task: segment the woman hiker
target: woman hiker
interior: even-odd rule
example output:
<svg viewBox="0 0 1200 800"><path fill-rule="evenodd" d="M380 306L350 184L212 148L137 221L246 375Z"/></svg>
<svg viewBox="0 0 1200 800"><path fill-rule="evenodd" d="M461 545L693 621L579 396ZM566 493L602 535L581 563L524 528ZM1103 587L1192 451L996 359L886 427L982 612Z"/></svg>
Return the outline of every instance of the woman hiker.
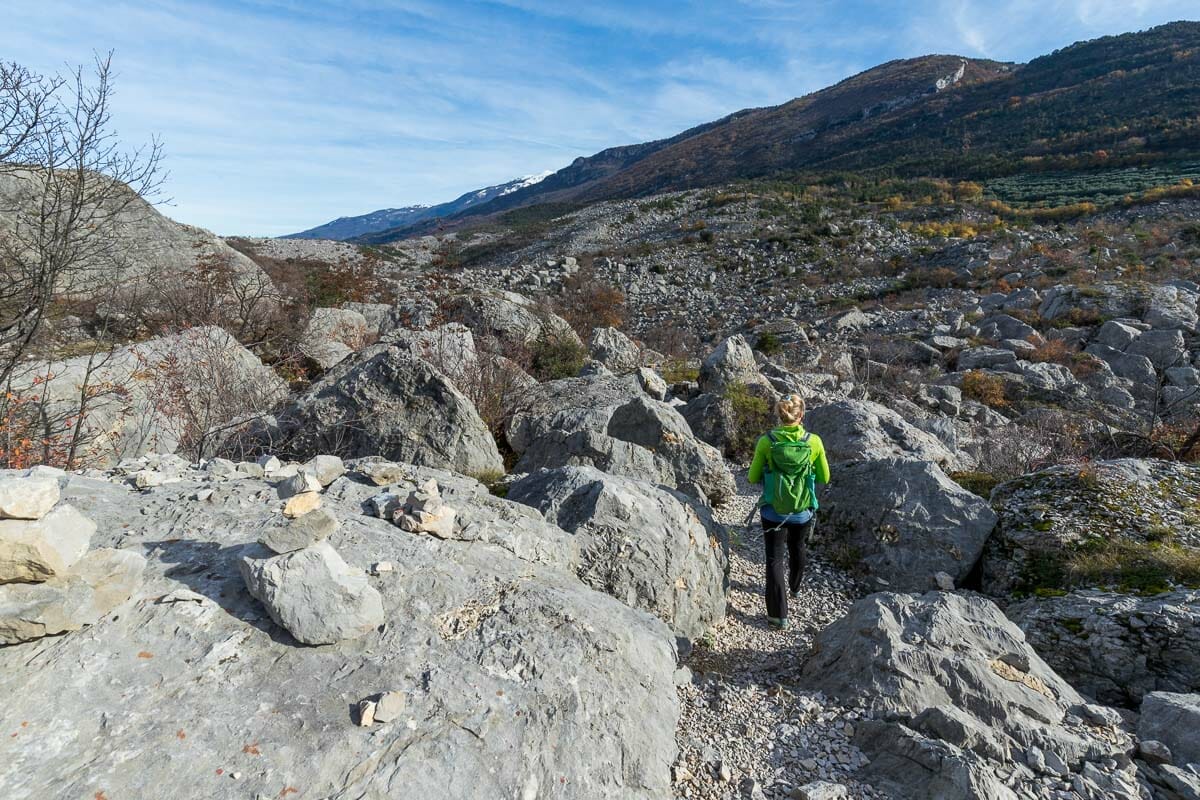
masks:
<svg viewBox="0 0 1200 800"><path fill-rule="evenodd" d="M794 597L801 583L806 559L806 545L811 539L816 523L817 498L815 483L828 484L830 472L821 438L803 429L802 422L806 407L802 397L789 394L777 403L777 413L781 424L758 439L747 479L753 484L763 483L763 492L759 505L764 535L766 562L766 599L768 622L779 630L787 627L788 589Z"/></svg>

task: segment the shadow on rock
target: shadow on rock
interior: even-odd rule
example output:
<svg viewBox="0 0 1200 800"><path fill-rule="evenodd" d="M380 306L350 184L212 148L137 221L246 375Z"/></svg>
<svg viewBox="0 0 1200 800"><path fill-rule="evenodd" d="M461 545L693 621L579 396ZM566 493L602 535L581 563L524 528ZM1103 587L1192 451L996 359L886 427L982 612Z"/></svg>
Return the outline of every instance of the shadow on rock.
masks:
<svg viewBox="0 0 1200 800"><path fill-rule="evenodd" d="M165 577L178 581L191 590L212 600L227 613L269 635L276 643L294 646L301 646L287 631L273 622L266 610L247 590L237 565L243 557L265 558L274 554L257 542L221 546L218 542L181 539L145 542L148 556L170 565L164 572Z"/></svg>

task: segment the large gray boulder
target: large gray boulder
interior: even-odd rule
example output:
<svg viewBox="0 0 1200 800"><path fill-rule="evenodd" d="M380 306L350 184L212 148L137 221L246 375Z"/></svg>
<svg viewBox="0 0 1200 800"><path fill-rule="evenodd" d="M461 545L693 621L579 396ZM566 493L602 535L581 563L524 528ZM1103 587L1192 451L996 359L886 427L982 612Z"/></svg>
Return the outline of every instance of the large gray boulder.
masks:
<svg viewBox="0 0 1200 800"><path fill-rule="evenodd" d="M1158 329L1179 330L1190 333L1196 333L1198 329L1200 294L1192 288L1179 285L1164 284L1151 288L1143 318L1145 322Z"/></svg>
<svg viewBox="0 0 1200 800"><path fill-rule="evenodd" d="M1043 753L1067 770L1089 771L1087 763L1113 757L1133 746L1129 736L1110 724L1100 729L1081 721L1083 698L1029 647L1022 632L993 603L980 596L932 592L924 595L874 594L855 603L846 616L822 630L802 671L803 685L845 702L859 702L883 718L858 726L854 740L871 759L870 777L886 788L901 789L900 796L923 796L931 785L945 798L1013 797L995 787L1007 785L1015 762L1026 762L1035 770L1046 770Z"/></svg>
<svg viewBox="0 0 1200 800"><path fill-rule="evenodd" d="M302 549L268 558L244 558L241 571L249 593L263 603L274 621L289 632L297 641L312 645L330 644L364 635L384 622L381 596L368 582L367 576L360 570L349 567L328 542L322 540Z"/></svg>
<svg viewBox="0 0 1200 800"><path fill-rule="evenodd" d="M937 573L947 573L957 584L963 582L977 562L998 518L986 501L955 483L934 463L901 458L883 458L838 466L830 484L821 493L821 523L824 541L862 571L898 591L924 591L937 587Z"/></svg>
<svg viewBox="0 0 1200 800"><path fill-rule="evenodd" d="M605 472L668 486L717 504L736 493L732 476L718 450L696 438L685 419L672 407L647 395L637 374L619 377L596 376L547 382L531 392L507 426L507 442L521 456L515 468L518 473L568 466L593 466Z"/></svg>
<svg viewBox="0 0 1200 800"><path fill-rule="evenodd" d="M0 645L13 644L80 629L95 624L127 600L140 586L146 559L137 552L103 548L88 553L73 566L70 572L59 574L41 583L14 583L0 586Z"/></svg>
<svg viewBox="0 0 1200 800"><path fill-rule="evenodd" d="M1157 460L1118 459L1079 466L1057 466L1017 478L996 487L990 499L999 516L995 531L986 544L982 564L982 591L998 597L1041 590L1059 591L1077 586L1088 589L1087 581L1116 585L1141 582L1141 590L1160 590L1154 581L1148 582L1135 557L1138 548L1150 553L1156 545L1182 549L1184 556L1200 547L1200 528L1195 523L1195 498L1200 495L1200 466ZM1087 549L1112 552L1111 575L1077 574L1072 565Z"/></svg>
<svg viewBox="0 0 1200 800"><path fill-rule="evenodd" d="M965 349L959 354L956 366L959 371L963 371L983 369L1002 369L1016 366L1017 358L1015 353L1011 350L982 346Z"/></svg>
<svg viewBox="0 0 1200 800"><path fill-rule="evenodd" d="M464 325L457 323L450 323L433 328L416 330L399 327L386 336L386 343L398 346L410 354L427 362L449 378L465 394L478 378L480 367L480 360L471 331Z"/></svg>
<svg viewBox="0 0 1200 800"><path fill-rule="evenodd" d="M482 349L510 357L528 351L535 343L549 341L569 342L584 350L583 343L568 323L560 317L540 307L532 300L517 293L505 291L483 291L451 297L442 307L448 321L461 323L471 330L478 346Z"/></svg>
<svg viewBox="0 0 1200 800"><path fill-rule="evenodd" d="M77 461L84 465L105 466L149 453L173 453L181 450L194 455L209 455L225 433L233 431L240 422L266 413L287 396L287 383L224 330L209 325L115 349L92 360L86 355L50 363L26 363L14 375L14 389L19 395L34 391L47 397L46 417L55 422L52 447L66 449L74 427L61 422L81 415ZM86 388L90 400L81 414L80 398Z"/></svg>
<svg viewBox="0 0 1200 800"><path fill-rule="evenodd" d="M73 297L131 306L141 312L163 294L185 291L203 278L203 269L218 266L229 278L224 287L209 285L223 305L232 309L248 298L260 298L265 302L274 302L276 291L267 275L250 259L208 230L172 221L125 185L110 193L112 207L121 206L116 216L85 205L76 218L79 225L91 227L92 235L77 253L79 270L70 284L59 287ZM7 239L14 248L29 240L27 233L10 239L10 234L19 227L29 232L39 225L44 179L31 168L19 168L9 163L0 176L0 239ZM111 180L92 172L86 180ZM60 173L59 190L66 189Z"/></svg>
<svg viewBox="0 0 1200 800"><path fill-rule="evenodd" d="M699 377L700 392L721 394L732 385L760 385L770 389L770 384L760 372L751 347L743 336L736 335L723 340L702 362Z"/></svg>
<svg viewBox="0 0 1200 800"><path fill-rule="evenodd" d="M1144 333L1131 343L1125 350L1126 354L1145 356L1157 370L1161 371L1174 367L1189 366L1190 358L1183 333L1178 330L1152 330Z"/></svg>
<svg viewBox="0 0 1200 800"><path fill-rule="evenodd" d="M1115 375L1141 385L1154 384L1156 380L1154 366L1150 359L1141 354L1128 354L1103 344L1094 342L1086 347L1085 352L1095 356L1106 363Z"/></svg>
<svg viewBox="0 0 1200 800"><path fill-rule="evenodd" d="M542 542L571 539L528 507L494 498L476 481L423 468L385 464L396 482L378 486L364 482L356 471L335 481L322 496L343 522L328 540L351 568L378 573L367 580L382 600L384 625L357 638L318 647L298 646L245 589L238 565L261 550L254 538L276 512L271 488L257 477L216 483L202 473L185 472L179 481L139 494L113 482L70 477L63 497L98 522L97 546L115 545L150 555L138 599L83 632L0 648L0 715L6 722L5 757L0 760L0 795L7 797L198 797L233 800L256 796L514 798L554 795L565 800L669 800L671 766L676 756L675 638L663 622L590 588L548 554ZM365 500L381 490L404 494L432 476L460 515L456 540L404 532L389 522L363 514ZM360 728L355 705L382 692L403 692L406 709L393 721Z"/></svg>
<svg viewBox="0 0 1200 800"><path fill-rule="evenodd" d="M1016 340L1041 340L1041 336L1036 329L1024 322L1008 314L992 314L980 320L977 324L981 336L987 339L995 341Z"/></svg>
<svg viewBox="0 0 1200 800"><path fill-rule="evenodd" d="M367 348L337 366L279 412L275 427L259 433L260 444L302 460L321 453L335 453L347 457L374 455L420 465L443 467L474 475L502 473L505 468L494 439L470 400L433 366L393 345L381 344Z"/></svg>
<svg viewBox="0 0 1200 800"><path fill-rule="evenodd" d="M633 372L642 366L641 348L615 327L593 329L589 347L590 356L593 360L603 365L613 373L618 375Z"/></svg>
<svg viewBox="0 0 1200 800"><path fill-rule="evenodd" d="M960 456L952 452L935 436L908 423L895 411L876 403L860 400L843 400L809 409L805 417L805 428L821 436L828 459L833 462L902 457L934 462L945 468L953 469L960 466Z"/></svg>
<svg viewBox="0 0 1200 800"><path fill-rule="evenodd" d="M1023 629L1031 646L1061 675L1082 693L1106 704L1137 708L1149 692L1200 692L1200 591L1176 591L1147 598L1085 589L1059 596L1036 597L1008 607L1007 614Z"/></svg>
<svg viewBox="0 0 1200 800"><path fill-rule="evenodd" d="M341 308L319 308L314 310L299 340L299 349L323 369L329 369L367 344L371 335L370 326L362 314L353 310Z"/></svg>
<svg viewBox="0 0 1200 800"><path fill-rule="evenodd" d="M1181 767L1191 764L1200 765L1200 736L1196 736L1200 728L1200 694L1194 693L1154 692L1146 695L1141 705L1137 732L1140 739L1157 741L1167 745L1173 756L1174 763Z"/></svg>
<svg viewBox="0 0 1200 800"><path fill-rule="evenodd" d="M677 636L697 640L724 617L727 598L727 530L713 519L711 512L683 494L637 480L605 474L591 467L567 467L535 473L513 484L507 498L534 507L552 523L576 535L580 542L581 560L578 573L585 583L634 607L651 612L669 624Z"/></svg>

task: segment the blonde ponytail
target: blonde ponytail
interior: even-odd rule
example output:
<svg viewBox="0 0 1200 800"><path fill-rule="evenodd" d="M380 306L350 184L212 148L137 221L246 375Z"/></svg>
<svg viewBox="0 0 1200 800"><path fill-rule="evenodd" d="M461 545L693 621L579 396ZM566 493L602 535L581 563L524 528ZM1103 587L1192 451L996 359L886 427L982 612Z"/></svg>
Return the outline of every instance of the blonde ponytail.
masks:
<svg viewBox="0 0 1200 800"><path fill-rule="evenodd" d="M806 409L806 404L803 398L795 393L784 397L777 402L777 413L782 423L786 425L796 425L800 424L804 416Z"/></svg>

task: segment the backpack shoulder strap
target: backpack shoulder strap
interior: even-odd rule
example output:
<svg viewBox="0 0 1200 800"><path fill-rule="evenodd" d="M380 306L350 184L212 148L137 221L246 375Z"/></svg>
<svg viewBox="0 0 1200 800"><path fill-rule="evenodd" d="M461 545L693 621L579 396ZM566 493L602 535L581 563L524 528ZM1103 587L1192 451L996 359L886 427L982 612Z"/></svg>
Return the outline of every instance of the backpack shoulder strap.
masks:
<svg viewBox="0 0 1200 800"><path fill-rule="evenodd" d="M765 435L769 440L771 444L775 444L776 442L775 434L773 430L769 430Z"/></svg>
<svg viewBox="0 0 1200 800"><path fill-rule="evenodd" d="M811 432L806 432L804 436L802 437L801 441L805 442L807 443L812 435Z"/></svg>

